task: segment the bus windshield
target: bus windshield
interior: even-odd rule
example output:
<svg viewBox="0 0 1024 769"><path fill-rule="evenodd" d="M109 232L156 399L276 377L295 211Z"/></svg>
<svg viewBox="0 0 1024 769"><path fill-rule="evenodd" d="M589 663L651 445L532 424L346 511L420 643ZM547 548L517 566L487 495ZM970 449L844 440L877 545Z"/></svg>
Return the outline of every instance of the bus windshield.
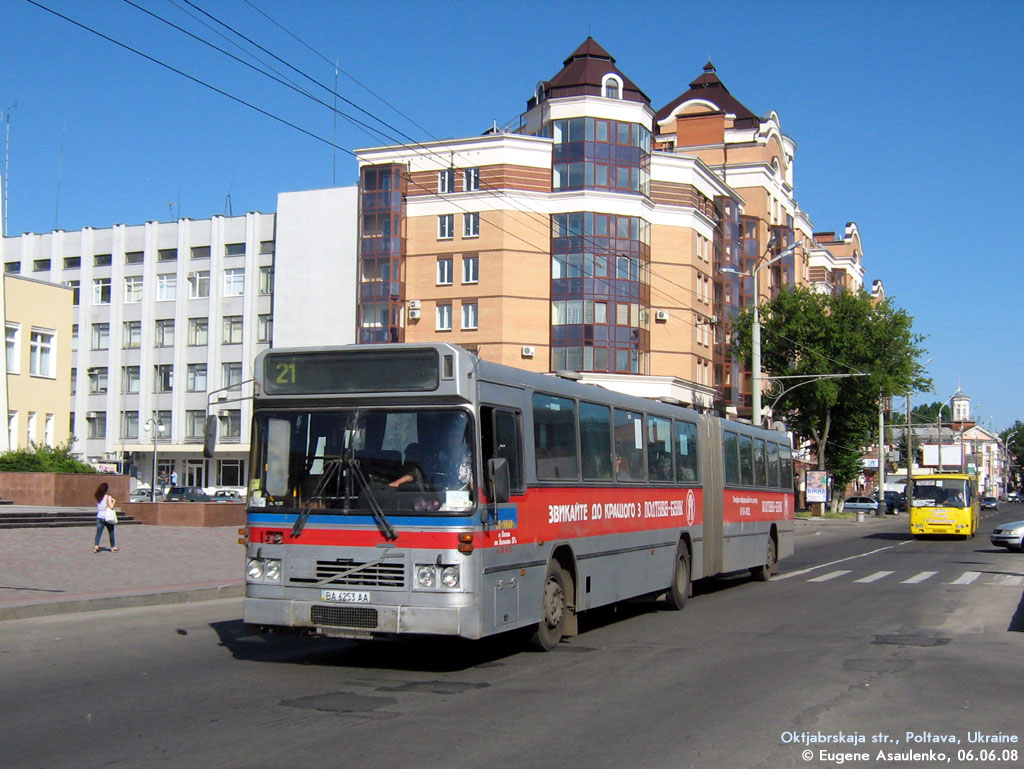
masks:
<svg viewBox="0 0 1024 769"><path fill-rule="evenodd" d="M968 505L969 496L967 487L968 481L960 478L945 478L941 479L926 479L914 480L911 506L918 507L964 507Z"/></svg>
<svg viewBox="0 0 1024 769"><path fill-rule="evenodd" d="M385 514L403 511L429 515L468 511L475 505L471 429L468 412L460 410L363 409L258 411L255 417L253 435L253 475L250 491L251 506L323 513Z"/></svg>

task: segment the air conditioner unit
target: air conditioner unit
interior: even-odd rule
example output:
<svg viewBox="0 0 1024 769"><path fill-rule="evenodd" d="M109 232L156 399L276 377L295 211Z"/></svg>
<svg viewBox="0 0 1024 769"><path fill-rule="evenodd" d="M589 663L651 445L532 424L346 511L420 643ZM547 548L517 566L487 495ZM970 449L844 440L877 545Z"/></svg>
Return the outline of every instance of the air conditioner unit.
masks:
<svg viewBox="0 0 1024 769"><path fill-rule="evenodd" d="M86 413L86 419L94 419L98 418L99 414L99 412L94 411L90 411Z"/></svg>
<svg viewBox="0 0 1024 769"><path fill-rule="evenodd" d="M718 319L717 315L711 315L708 319L708 323L713 324L717 323Z"/></svg>
<svg viewBox="0 0 1024 769"><path fill-rule="evenodd" d="M669 318L669 312L666 310L656 310L655 315L655 321L667 321Z"/></svg>
<svg viewBox="0 0 1024 769"><path fill-rule="evenodd" d="M409 309L420 309L421 303L420 305L420 300L414 299L409 300Z"/></svg>
<svg viewBox="0 0 1024 769"><path fill-rule="evenodd" d="M536 351L534 346L523 346L521 352L523 357L532 357L535 355Z"/></svg>
<svg viewBox="0 0 1024 769"><path fill-rule="evenodd" d="M421 316L421 310L417 308L410 308L408 312L408 318L411 320L418 320Z"/></svg>
<svg viewBox="0 0 1024 769"><path fill-rule="evenodd" d="M231 409L218 409L218 416L223 418L227 418L231 416Z"/></svg>

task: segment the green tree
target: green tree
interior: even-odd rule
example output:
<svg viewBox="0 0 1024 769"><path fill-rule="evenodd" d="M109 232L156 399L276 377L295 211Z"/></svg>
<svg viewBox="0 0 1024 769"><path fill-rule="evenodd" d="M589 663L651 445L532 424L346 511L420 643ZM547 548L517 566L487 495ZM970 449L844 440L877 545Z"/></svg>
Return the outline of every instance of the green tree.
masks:
<svg viewBox="0 0 1024 769"><path fill-rule="evenodd" d="M782 390L774 409L787 413L790 426L799 437L810 440L815 446L820 470L828 469L834 475L836 488L842 489L859 471L860 448L869 442L878 419L879 398L931 388L918 361L923 337L913 333L911 316L888 301L877 303L865 292L843 292L832 296L801 288L782 291L776 298L762 305L762 365L768 377L807 377L776 380ZM737 318L734 351L750 369L752 314L749 307ZM824 374L859 374L852 377L813 379Z"/></svg>
<svg viewBox="0 0 1024 769"><path fill-rule="evenodd" d="M1007 428L1000 433L1000 437L1005 443L1009 455L1010 463L1009 474L1010 484L1014 489L1019 491L1022 487L1024 466L1024 424L1018 419L1011 427Z"/></svg>

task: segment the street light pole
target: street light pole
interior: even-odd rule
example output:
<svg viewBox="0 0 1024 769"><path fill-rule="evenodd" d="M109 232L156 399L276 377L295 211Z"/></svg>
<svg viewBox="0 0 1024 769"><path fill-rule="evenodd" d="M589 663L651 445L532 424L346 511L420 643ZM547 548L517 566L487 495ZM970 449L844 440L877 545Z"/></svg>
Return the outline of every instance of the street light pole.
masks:
<svg viewBox="0 0 1024 769"><path fill-rule="evenodd" d="M144 426L144 430L153 432L153 447L151 485L151 502L155 502L155 491L157 479L157 443L159 435L166 429L163 423L152 418L148 418Z"/></svg>
<svg viewBox="0 0 1024 769"><path fill-rule="evenodd" d="M749 272L743 272L727 267L719 271L725 274L734 274L741 277L751 277L753 284L753 300L751 333L752 391L752 407L751 420L754 425L761 426L762 406L761 339L761 330L759 310L760 297L759 292L758 272L793 253L796 249L802 245L802 241L798 241L764 263L759 262Z"/></svg>

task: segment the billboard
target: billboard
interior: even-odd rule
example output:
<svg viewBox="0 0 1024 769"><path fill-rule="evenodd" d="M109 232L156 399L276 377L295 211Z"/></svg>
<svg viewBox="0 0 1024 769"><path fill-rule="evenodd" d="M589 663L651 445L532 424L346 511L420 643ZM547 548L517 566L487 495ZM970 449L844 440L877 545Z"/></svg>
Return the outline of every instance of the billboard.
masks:
<svg viewBox="0 0 1024 769"><path fill-rule="evenodd" d="M807 503L823 503L829 501L829 479L827 471L806 471L806 488L805 490Z"/></svg>
<svg viewBox="0 0 1024 769"><path fill-rule="evenodd" d="M963 448L961 444L923 444L923 465L927 467L943 467L957 470L963 466ZM939 451L941 447L941 464Z"/></svg>

